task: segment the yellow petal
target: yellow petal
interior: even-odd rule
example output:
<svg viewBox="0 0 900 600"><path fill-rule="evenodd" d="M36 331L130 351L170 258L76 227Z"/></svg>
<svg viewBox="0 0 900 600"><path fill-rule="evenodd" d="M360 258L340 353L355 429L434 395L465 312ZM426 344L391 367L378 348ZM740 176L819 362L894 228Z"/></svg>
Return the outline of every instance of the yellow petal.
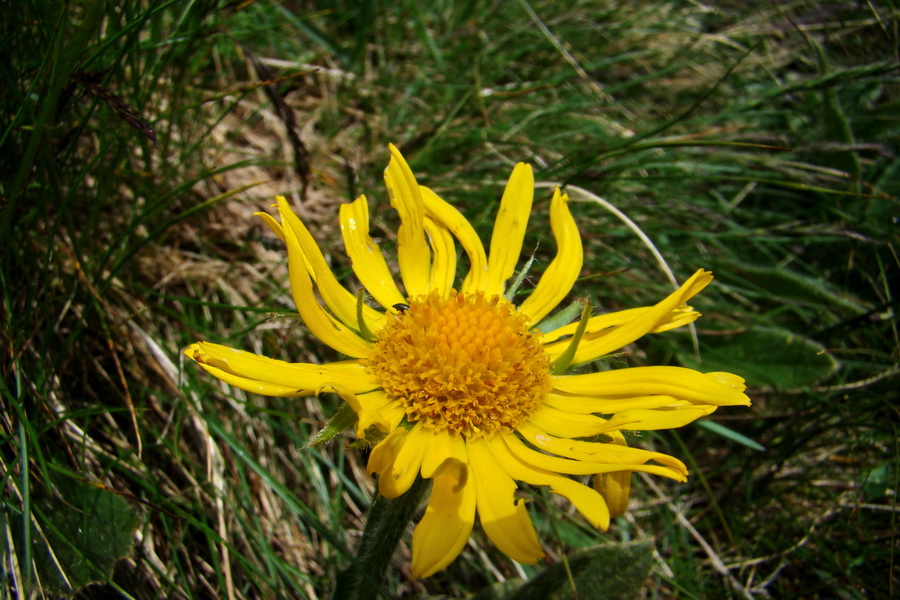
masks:
<svg viewBox="0 0 900 600"><path fill-rule="evenodd" d="M589 340L598 338L606 333L604 330L621 325L647 314L654 307L638 307L595 316L589 319L585 332L585 338ZM687 305L681 305L672 310L669 314L665 315L649 333L659 333L677 328L687 324L699 318L700 314ZM559 342L559 348L553 343L561 338L570 336L574 334L578 325L577 321L540 335L540 340L547 351L558 353L568 345L568 339Z"/></svg>
<svg viewBox="0 0 900 600"><path fill-rule="evenodd" d="M412 541L412 571L414 579L427 577L445 568L460 554L466 543L473 527L476 508L476 487L470 476L468 466L455 460L444 461L435 475L430 497L424 516L414 530Z"/></svg>
<svg viewBox="0 0 900 600"><path fill-rule="evenodd" d="M479 519L485 532L494 544L504 553L518 562L526 564L534 564L544 556L533 525L523 502L514 498L517 487L510 475L497 463L485 440L467 441L470 460L470 472L475 481L477 509Z"/></svg>
<svg viewBox="0 0 900 600"><path fill-rule="evenodd" d="M547 432L560 437L590 437L609 430L605 419L591 415L584 415L558 410L545 404L533 412L529 420L542 429Z"/></svg>
<svg viewBox="0 0 900 600"><path fill-rule="evenodd" d="M392 158L385 172L385 181L390 197L391 204L398 212L401 222L398 232L398 258L401 275L408 297L415 297L429 293L431 261L429 248L425 238L424 221L424 207L419 187L411 170L397 148L390 144Z"/></svg>
<svg viewBox="0 0 900 600"><path fill-rule="evenodd" d="M343 399L358 414L364 410L382 406L388 402L386 395L383 390L377 390L364 394L357 394L349 388L341 383L335 382L329 382L324 384L316 391L316 395L323 393L335 393Z"/></svg>
<svg viewBox="0 0 900 600"><path fill-rule="evenodd" d="M358 300L356 294L351 293L338 282L314 239L305 226L293 212L284 197L278 197L278 207L282 222L294 235L286 235L290 254L291 250L289 239L296 239L307 263L311 268L311 272L323 301L346 326L354 328L359 328L357 310ZM363 317L370 330L377 331L383 327L385 315L363 304Z"/></svg>
<svg viewBox="0 0 900 600"><path fill-rule="evenodd" d="M405 428L397 428L373 448L370 454L367 466L367 471L369 475L376 473L380 475L385 473L389 470L395 459L397 454L402 447L408 432Z"/></svg>
<svg viewBox="0 0 900 600"><path fill-rule="evenodd" d="M513 274L519 259L526 229L532 206L534 190L534 179L530 165L518 163L513 170L504 192L493 230L488 261L488 274L484 287L485 294L489 296L493 294L502 295L506 282Z"/></svg>
<svg viewBox="0 0 900 600"><path fill-rule="evenodd" d="M676 458L668 455L637 448L628 447L624 442L624 437L617 431L607 432L606 435L613 437L614 443L600 442L589 442L552 436L531 423L527 422L519 426L517 430L527 442L535 447L569 459L591 462L617 464L644 464L652 460L687 474L687 470L684 464ZM619 444L616 440L620 440L624 443Z"/></svg>
<svg viewBox="0 0 900 600"><path fill-rule="evenodd" d="M550 214L552 231L557 245L557 254L541 278L531 295L520 305L519 311L531 317L530 323L537 323L553 310L568 294L579 275L582 267L583 253L581 238L568 206L568 195L562 195L557 187L551 202Z"/></svg>
<svg viewBox="0 0 900 600"><path fill-rule="evenodd" d="M317 338L337 351L352 357L361 358L368 355L370 351L369 343L329 314L318 302L306 265L305 258L299 248L299 242L292 227L286 227L285 232L288 249L289 275L294 302L302 319Z"/></svg>
<svg viewBox="0 0 900 600"><path fill-rule="evenodd" d="M686 400L680 400L668 395L632 396L616 397L610 398L568 394L563 392L554 391L549 393L544 400L545 404L559 410L581 414L611 414L625 410L636 409L653 409L679 406L691 403Z"/></svg>
<svg viewBox="0 0 900 600"><path fill-rule="evenodd" d="M212 366L200 363L201 367L218 379L234 387L253 393L273 397L295 397L312 395L311 390L303 389L266 382L242 378Z"/></svg>
<svg viewBox="0 0 900 600"><path fill-rule="evenodd" d="M362 410L358 413L357 437L362 439L366 436L366 432L372 427L383 433L390 434L398 428L405 414L405 410L401 401L393 400L382 392L382 396L385 402L379 406L374 403L379 399L372 391L373 401L371 405L364 405Z"/></svg>
<svg viewBox="0 0 900 600"><path fill-rule="evenodd" d="M733 389L742 392L746 389L745 380L741 377L735 374L726 372L710 372L705 374L706 377L715 381L725 386Z"/></svg>
<svg viewBox="0 0 900 600"><path fill-rule="evenodd" d="M730 374L727 380L720 373L704 374L687 368L668 366L652 366L650 367L638 367L570 376L558 376L553 379L554 390L580 395L601 394L605 397L626 396L641 396L657 394L667 395L696 404L727 405L750 405L749 399L743 392L743 379Z"/></svg>
<svg viewBox="0 0 900 600"><path fill-rule="evenodd" d="M620 471L611 473L604 473L596 475L594 479L593 487L602 497L605 501L611 518L619 517L623 515L627 512L630 495L632 471Z"/></svg>
<svg viewBox="0 0 900 600"><path fill-rule="evenodd" d="M653 307L625 323L595 336L586 336L581 342L574 358L575 363L588 362L617 350L655 329L659 324L666 321L676 309L678 309L697 293L707 286L712 279L712 274L701 269L694 274L681 288ZM551 347L545 347L545 351L551 358L565 350L565 341Z"/></svg>
<svg viewBox="0 0 900 600"><path fill-rule="evenodd" d="M267 213L263 212L255 212L254 215L259 216L263 221L284 243L285 237L283 229L279 223L272 216Z"/></svg>
<svg viewBox="0 0 900 600"><path fill-rule="evenodd" d="M468 464L468 455L464 438L458 434L447 431L433 433L427 451L422 461L421 473L424 478L431 478L447 460Z"/></svg>
<svg viewBox="0 0 900 600"><path fill-rule="evenodd" d="M613 472L624 470L639 471L664 476L680 481L686 481L685 473L680 469L676 469L666 466L639 464L613 464L572 460L548 455L534 450L526 445L515 436L509 435L503 437L503 441L512 455L527 465L545 471L578 475L584 475Z"/></svg>
<svg viewBox="0 0 900 600"><path fill-rule="evenodd" d="M621 471L612 473L600 474L594 477L593 488L602 495L609 508L610 517L614 518L624 515L627 510L630 495L631 471ZM612 443L621 446L628 446L624 436L619 432L611 432L607 434L612 438Z"/></svg>
<svg viewBox="0 0 900 600"><path fill-rule="evenodd" d="M445 297L453 286L456 272L456 251L454 241L450 233L445 227L426 217L424 223L434 257L431 274L430 288L438 291Z"/></svg>
<svg viewBox="0 0 900 600"><path fill-rule="evenodd" d="M379 389L362 394L357 394L356 398L360 407L359 411L371 411L380 409L394 401L384 390Z"/></svg>
<svg viewBox="0 0 900 600"><path fill-rule="evenodd" d="M465 293L484 289L484 282L487 276L487 257L482 243L474 229L467 219L455 208L446 202L430 189L420 185L420 190L425 207L428 216L448 229L460 242L469 259L470 269L461 286L461 291Z"/></svg>
<svg viewBox="0 0 900 600"><path fill-rule="evenodd" d="M384 497L395 498L403 494L410 488L419 472L422 460L427 448L431 433L418 423L409 431L389 468L379 476L379 490Z"/></svg>
<svg viewBox="0 0 900 600"><path fill-rule="evenodd" d="M561 475L536 468L521 461L511 453L503 438L495 437L489 443L490 449L502 468L516 480L521 481L534 485L542 485L549 486L552 492L566 497L588 520L593 526L606 530L609 525L609 512L602 496L594 490L580 483Z"/></svg>
<svg viewBox="0 0 900 600"><path fill-rule="evenodd" d="M208 342L199 342L192 345L185 351L186 355L199 363L216 376L241 389L266 395L285 396L313 395L325 384L338 383L356 394L379 388L380 382L365 371L365 367L358 361L342 361L321 365L306 363L291 363L266 357Z"/></svg>
<svg viewBox="0 0 900 600"><path fill-rule="evenodd" d="M653 430L678 428L690 423L715 411L718 407L707 405L688 405L669 409L649 410L630 410L617 413L610 418L609 425L618 429L648 431Z"/></svg>
<svg viewBox="0 0 900 600"><path fill-rule="evenodd" d="M399 291L379 246L369 236L369 216L367 202L365 196L361 196L356 201L340 206L340 225L346 251L351 260L353 270L359 280L377 302L387 309L399 303L406 303L406 299Z"/></svg>

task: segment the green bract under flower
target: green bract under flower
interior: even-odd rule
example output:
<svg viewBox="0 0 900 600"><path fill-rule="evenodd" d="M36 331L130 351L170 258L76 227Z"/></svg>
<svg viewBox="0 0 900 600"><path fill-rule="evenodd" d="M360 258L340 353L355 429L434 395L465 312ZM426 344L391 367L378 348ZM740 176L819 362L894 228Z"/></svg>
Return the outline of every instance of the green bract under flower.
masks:
<svg viewBox="0 0 900 600"><path fill-rule="evenodd" d="M503 297L519 259L535 187L530 166L519 163L513 171L500 204L488 253L463 215L417 181L399 151L391 145L392 159L384 175L392 205L400 215L398 259L403 291L396 285L382 253L370 236L366 197L341 207L340 220L345 247L356 276L384 311L360 305L357 296L339 284L308 230L281 197L277 200L280 222L265 213L260 216L287 245L292 293L300 315L317 338L351 359L326 365L288 363L201 341L189 347L185 353L218 378L247 391L274 396L306 396L326 389L338 392L357 412L357 436L375 427L385 435L371 452L367 469L378 474L379 492L390 499L405 493L418 476L434 480L428 506L413 535L413 574L423 578L448 566L464 547L477 515L486 534L503 552L521 563L535 563L544 553L524 504L516 498L517 482L546 487L565 497L596 527L604 528L627 507L631 472L641 471L683 481L688 473L683 463L674 457L627 446L622 431L681 427L725 405L748 405L743 379L730 373L705 373L678 367L640 367L577 375L554 375L550 366L569 348L577 322L543 334L533 328L568 295L582 268L582 243L565 196L557 188L550 203L550 220L558 252L530 295L517 307ZM711 274L700 269L672 294L655 305L590 317L572 360L582 364L613 352L647 334L661 332L692 322L700 315L685 304L712 280ZM468 257L471 268L459 283L456 271L457 242ZM568 475L594 475L593 486L584 485Z"/></svg>

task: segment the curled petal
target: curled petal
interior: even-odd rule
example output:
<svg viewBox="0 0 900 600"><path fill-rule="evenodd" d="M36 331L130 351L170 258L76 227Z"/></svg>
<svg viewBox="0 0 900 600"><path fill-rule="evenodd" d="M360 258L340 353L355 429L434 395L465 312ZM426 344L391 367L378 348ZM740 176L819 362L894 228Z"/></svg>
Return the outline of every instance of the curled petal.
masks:
<svg viewBox="0 0 900 600"><path fill-rule="evenodd" d="M554 390L579 395L600 395L604 397L653 395L660 394L670 396L696 404L707 404L719 406L730 405L749 405L750 401L744 392L743 378L729 374L725 377L719 373L704 374L691 369L671 366L649 366L623 369L570 376L558 376L553 379Z"/></svg>
<svg viewBox="0 0 900 600"><path fill-rule="evenodd" d="M602 496L594 490L580 483L561 475L535 467L524 462L511 453L505 442L499 438L494 438L489 444L494 456L506 472L515 479L534 485L545 485L550 487L551 491L567 498L588 520L593 526L606 530L609 525L609 512Z"/></svg>
<svg viewBox="0 0 900 600"><path fill-rule="evenodd" d="M254 215L259 216L262 220L282 242L286 241L283 229L280 223L267 213L263 212L255 212Z"/></svg>
<svg viewBox="0 0 900 600"><path fill-rule="evenodd" d="M498 463L484 440L476 440L467 442L470 459L470 469L475 482L477 511L483 529L494 544L504 553L520 563L533 564L544 556L533 525L523 502L517 501L514 495L517 487L512 478Z"/></svg>
<svg viewBox="0 0 900 600"><path fill-rule="evenodd" d="M408 430L404 428L397 428L372 449L367 465L367 471L369 475L386 473L390 468L403 445L408 434Z"/></svg>
<svg viewBox="0 0 900 600"><path fill-rule="evenodd" d="M314 335L320 340L339 352L357 358L369 355L370 344L353 330L349 329L325 310L318 302L308 270L306 256L299 250L300 244L292 227L284 229L288 247L288 263L292 294L299 314Z"/></svg>
<svg viewBox="0 0 900 600"><path fill-rule="evenodd" d="M625 410L669 408L689 404L688 400L680 400L672 396L662 394L645 396L627 396L610 398L571 394L555 391L549 393L544 400L545 404L559 410L581 414L611 414Z"/></svg>
<svg viewBox="0 0 900 600"><path fill-rule="evenodd" d="M275 397L295 397L312 395L310 390L296 388L263 381L245 379L223 370L203 363L199 363L206 371L218 379L232 386L245 391L266 396Z"/></svg>
<svg viewBox="0 0 900 600"><path fill-rule="evenodd" d="M673 311L677 311L680 316L683 310L683 305L712 281L712 274L701 269L696 272L681 288L656 305L618 326L586 337L582 340L572 362L578 363L591 361L619 349L660 326L672 318ZM545 351L552 359L566 349L566 340L545 347ZM551 337L556 332L551 332Z"/></svg>
<svg viewBox="0 0 900 600"><path fill-rule="evenodd" d="M413 483L419 472L423 456L427 449L430 436L430 432L425 430L421 425L415 425L406 435L400 447L394 454L394 459L386 470L379 476L379 490L382 495L388 498L395 498L406 492Z"/></svg>
<svg viewBox="0 0 900 600"><path fill-rule="evenodd" d="M591 437L610 430L607 420L597 416L578 414L556 409L545 404L532 413L529 420L534 424L550 434L562 437Z"/></svg>
<svg viewBox="0 0 900 600"><path fill-rule="evenodd" d="M686 481L685 473L680 469L674 469L667 466L640 464L613 464L573 460L547 455L530 448L515 436L509 435L502 438L510 453L527 465L546 471L576 475L585 475L612 472L626 470L646 472L671 478L680 481Z"/></svg>
<svg viewBox="0 0 900 600"><path fill-rule="evenodd" d="M383 433L390 434L398 428L405 414L405 410L401 401L393 400L382 391L371 393L372 398L369 403L361 402L363 409L358 413L357 438L364 439L368 430L373 427ZM377 403L379 399L384 402L380 404Z"/></svg>
<svg viewBox="0 0 900 600"><path fill-rule="evenodd" d="M605 330L622 325L646 315L654 307L639 307L593 316L588 322L585 332L586 339L590 340L595 339L605 334ZM687 305L681 305L672 310L669 314L665 315L649 333L659 333L675 329L694 321L702 315ZM579 323L574 322L540 335L541 343L555 353L553 343L563 338L567 338L575 333Z"/></svg>
<svg viewBox="0 0 900 600"><path fill-rule="evenodd" d="M470 471L468 465L452 459L443 462L440 467L434 474L434 480L429 501L424 516L414 530L412 541L412 571L415 578L427 577L445 568L459 555L466 543L473 527L476 509L476 486L470 479Z"/></svg>
<svg viewBox="0 0 900 600"><path fill-rule="evenodd" d="M630 495L631 471L621 471L612 473L600 474L594 477L593 488L603 496L609 508L610 516L614 518L623 515L627 510ZM624 447L628 445L624 437L620 432L611 432L612 443Z"/></svg>
<svg viewBox="0 0 900 600"><path fill-rule="evenodd" d="M556 187L550 207L551 226L557 246L557 254L542 276L531 295L520 305L519 310L530 317L530 323L536 323L552 311L569 292L579 275L582 267L583 253L581 238L568 206L568 196L563 194Z"/></svg>
<svg viewBox="0 0 900 600"><path fill-rule="evenodd" d="M702 417L707 416L716 410L718 406L704 405L690 405L654 410L630 410L617 413L611 418L608 424L616 429L647 431L678 428L688 424Z"/></svg>
<svg viewBox="0 0 900 600"><path fill-rule="evenodd" d="M421 474L423 478L432 478L444 463L449 460L464 464L468 464L468 455L465 441L462 436L446 431L432 433L428 448L422 460Z"/></svg>
<svg viewBox="0 0 900 600"><path fill-rule="evenodd" d="M526 228L531 211L534 191L534 179L530 165L519 163L515 166L505 189L494 225L488 260L488 272L484 290L487 295L502 295L506 281L512 276L520 256Z"/></svg>
<svg viewBox="0 0 900 600"><path fill-rule="evenodd" d="M592 442L555 437L550 435L531 423L525 423L519 426L518 430L525 440L535 447L569 459L591 462L618 464L644 464L652 460L687 474L687 470L684 464L679 460L666 454L635 448L628 447L624 441L624 437L616 430L605 434L613 439L613 443L601 442Z"/></svg>
<svg viewBox="0 0 900 600"><path fill-rule="evenodd" d="M467 219L455 208L443 200L433 190L420 185L420 191L425 207L427 215L436 222L441 224L453 234L461 244L469 259L470 269L461 286L461 291L465 293L472 292L484 289L487 272L487 257L482 243L474 229Z"/></svg>
<svg viewBox="0 0 900 600"><path fill-rule="evenodd" d="M390 197L391 204L398 212L401 222L398 232L398 258L401 275L408 297L415 297L429 293L431 261L429 248L425 238L424 219L424 207L419 187L410 168L400 152L395 146L389 145L392 158L385 172L385 181Z"/></svg>
<svg viewBox="0 0 900 600"><path fill-rule="evenodd" d="M342 383L334 382L329 382L324 384L316 391L316 395L323 393L334 393L338 395L358 414L366 410L374 410L382 407L391 401L387 396L383 390L376 390L363 394L358 394Z"/></svg>
<svg viewBox="0 0 900 600"><path fill-rule="evenodd" d="M278 208L283 224L291 233L285 233L289 254L299 252L304 256L306 263L324 302L344 324L350 327L358 327L357 307L358 303L357 296L346 289L336 279L313 237L305 226L289 207L285 198L278 196ZM362 305L363 317L371 330L381 329L385 316L369 307Z"/></svg>
<svg viewBox="0 0 900 600"><path fill-rule="evenodd" d="M362 393L378 388L381 382L365 371L365 367L357 360L330 363L326 365L303 363L291 363L266 357L208 342L198 342L186 348L185 354L217 377L240 389L271 396L294 396L313 395L324 385L337 382L355 393Z"/></svg>
<svg viewBox="0 0 900 600"><path fill-rule="evenodd" d="M434 256L431 275L430 288L439 291L445 298L453 286L456 272L456 252L454 242L449 230L426 216L425 221L425 227Z"/></svg>
<svg viewBox="0 0 900 600"><path fill-rule="evenodd" d="M351 260L352 267L358 279L379 304L387 309L397 304L406 302L405 297L400 293L379 247L369 235L369 218L368 207L365 196L361 196L356 201L340 206L340 225L346 251Z"/></svg>

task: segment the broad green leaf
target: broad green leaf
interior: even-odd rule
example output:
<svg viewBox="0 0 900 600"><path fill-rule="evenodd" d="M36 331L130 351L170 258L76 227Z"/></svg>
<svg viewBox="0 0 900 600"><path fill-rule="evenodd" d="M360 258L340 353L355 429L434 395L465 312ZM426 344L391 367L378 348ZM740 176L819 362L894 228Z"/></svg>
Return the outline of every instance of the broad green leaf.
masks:
<svg viewBox="0 0 900 600"><path fill-rule="evenodd" d="M812 385L833 374L839 366L838 361L821 346L812 340L782 329L772 328L757 328L736 334L717 336L708 335L701 338L701 359L699 363L693 353L686 348L678 354L679 359L685 366L705 372L726 371L745 377L748 386L773 386L783 388L797 388Z"/></svg>
<svg viewBox="0 0 900 600"><path fill-rule="evenodd" d="M31 526L32 552L36 574L44 591L57 595L69 596L91 583L109 581L114 564L131 550L134 530L138 523L138 517L127 502L116 494L73 477L53 472L49 478L55 489L36 488L33 499ZM23 525L20 514L11 523L20 532ZM16 547L21 560L23 549Z"/></svg>
<svg viewBox="0 0 900 600"><path fill-rule="evenodd" d="M862 488L866 495L870 499L881 499L888 495L890 489L896 486L897 481L896 464L890 462L886 462L867 471L864 475L862 483Z"/></svg>

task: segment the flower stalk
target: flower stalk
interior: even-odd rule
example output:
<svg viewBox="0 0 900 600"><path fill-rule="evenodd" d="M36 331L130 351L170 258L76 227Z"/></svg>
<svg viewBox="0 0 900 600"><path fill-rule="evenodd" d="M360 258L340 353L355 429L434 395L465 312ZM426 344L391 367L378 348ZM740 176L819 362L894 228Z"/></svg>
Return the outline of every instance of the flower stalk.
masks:
<svg viewBox="0 0 900 600"><path fill-rule="evenodd" d="M338 575L333 600L368 600L379 596L390 597L389 593L381 588L385 574L400 540L405 535L418 508L431 486L431 481L418 477L406 493L394 499L378 497L371 507L355 561Z"/></svg>

